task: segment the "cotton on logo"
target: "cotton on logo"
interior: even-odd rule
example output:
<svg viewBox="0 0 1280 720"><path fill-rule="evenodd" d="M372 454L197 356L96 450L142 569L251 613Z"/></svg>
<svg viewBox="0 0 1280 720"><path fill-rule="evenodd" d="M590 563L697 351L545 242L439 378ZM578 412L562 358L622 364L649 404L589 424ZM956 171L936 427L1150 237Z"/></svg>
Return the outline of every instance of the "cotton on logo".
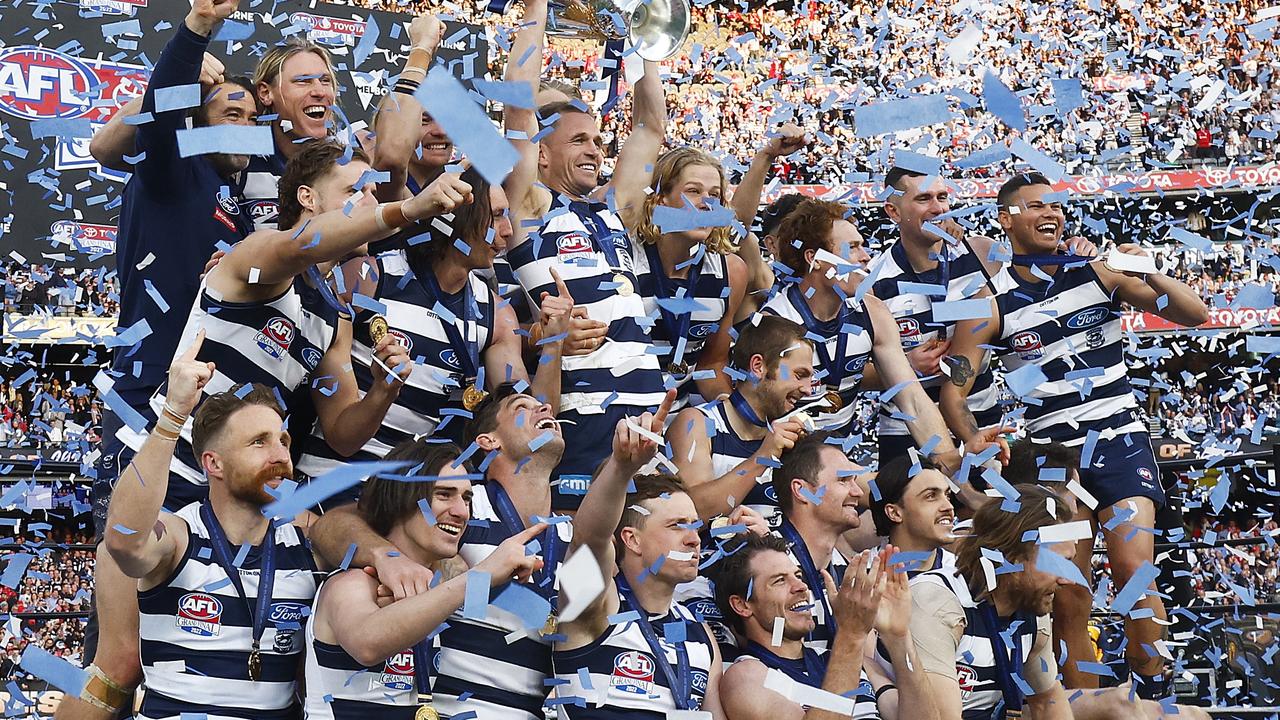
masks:
<svg viewBox="0 0 1280 720"><path fill-rule="evenodd" d="M90 91L97 83L97 75L90 66L71 56L34 46L22 46L0 52L0 110L24 119L77 118L86 115L91 109Z"/></svg>

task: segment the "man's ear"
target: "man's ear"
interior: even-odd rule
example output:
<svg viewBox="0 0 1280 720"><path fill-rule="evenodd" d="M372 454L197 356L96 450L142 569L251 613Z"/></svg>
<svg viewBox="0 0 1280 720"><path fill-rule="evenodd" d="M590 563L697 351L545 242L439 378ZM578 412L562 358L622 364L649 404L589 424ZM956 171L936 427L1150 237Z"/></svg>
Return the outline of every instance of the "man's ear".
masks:
<svg viewBox="0 0 1280 720"><path fill-rule="evenodd" d="M487 453L497 449L501 449L501 444L494 433L484 433L477 436L475 440L480 449Z"/></svg>
<svg viewBox="0 0 1280 720"><path fill-rule="evenodd" d="M272 106L273 102L273 93L270 84L263 82L258 82L256 89L256 94L259 106L264 112Z"/></svg>
<svg viewBox="0 0 1280 720"><path fill-rule="evenodd" d="M636 528L628 526L623 528L619 531L619 536L622 546L629 551L639 555L640 551ZM617 562L621 562L621 558L617 558Z"/></svg>
<svg viewBox="0 0 1280 720"><path fill-rule="evenodd" d="M733 595L729 597L730 609L736 614L744 619L752 616L753 612L745 598L737 595Z"/></svg>
<svg viewBox="0 0 1280 720"><path fill-rule="evenodd" d="M304 210L315 213L317 209L317 199L315 191L311 186L302 185L297 188L296 194L296 198L299 204Z"/></svg>
<svg viewBox="0 0 1280 720"><path fill-rule="evenodd" d="M1008 232L1012 226L1012 215L1008 210L1008 209L1002 206L998 211L997 220L1002 229Z"/></svg>
<svg viewBox="0 0 1280 720"><path fill-rule="evenodd" d="M897 504L891 503L887 503L884 507L884 511L887 518L893 522L898 523L902 523L904 520L901 509Z"/></svg>

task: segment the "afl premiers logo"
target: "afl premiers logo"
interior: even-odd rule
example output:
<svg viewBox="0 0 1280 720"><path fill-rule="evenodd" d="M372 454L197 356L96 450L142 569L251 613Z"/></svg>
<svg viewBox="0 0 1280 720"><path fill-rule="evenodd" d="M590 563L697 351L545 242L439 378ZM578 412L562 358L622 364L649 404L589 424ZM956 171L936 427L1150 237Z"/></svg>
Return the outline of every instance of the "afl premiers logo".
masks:
<svg viewBox="0 0 1280 720"><path fill-rule="evenodd" d="M176 624L179 629L191 634L202 637L212 637L220 634L221 626L222 603L214 596L203 593L190 593L180 598L178 605L178 615Z"/></svg>
<svg viewBox="0 0 1280 720"><path fill-rule="evenodd" d="M1033 331L1024 331L1016 334L1010 339L1010 345L1014 352L1024 360L1036 360L1045 355L1039 334Z"/></svg>
<svg viewBox="0 0 1280 720"><path fill-rule="evenodd" d="M647 654L637 651L630 651L621 653L615 657L614 666L610 680L610 692L614 691L647 697L651 694L653 686L655 663Z"/></svg>
<svg viewBox="0 0 1280 720"><path fill-rule="evenodd" d="M256 336L255 340L260 348L275 359L279 359L288 352L295 335L295 330L291 321L285 317L277 316L269 321Z"/></svg>

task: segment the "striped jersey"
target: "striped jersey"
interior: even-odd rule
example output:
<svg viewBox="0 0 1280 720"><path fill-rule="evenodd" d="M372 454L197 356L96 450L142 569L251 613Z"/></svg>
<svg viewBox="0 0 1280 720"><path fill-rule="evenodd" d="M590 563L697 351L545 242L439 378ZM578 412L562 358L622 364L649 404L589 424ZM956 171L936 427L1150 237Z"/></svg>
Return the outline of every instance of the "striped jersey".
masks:
<svg viewBox="0 0 1280 720"><path fill-rule="evenodd" d="M306 654L305 675L306 694L304 707L306 720L364 720L371 717L386 718L390 720L412 720L418 704L415 659L412 649L405 649L372 666L363 666L338 644L318 641L314 633L314 622L308 622L305 631ZM322 598L323 584L316 596ZM339 572L363 572L358 569Z"/></svg>
<svg viewBox="0 0 1280 720"><path fill-rule="evenodd" d="M903 351L907 352L934 339L944 340L950 336L954 323L934 320L933 302L971 299L989 284L989 278L980 258L965 244L944 243L936 267L930 271L918 272L911 266L902 242L898 241L872 260L867 269L869 280L873 282L871 292L884 302L897 322ZM980 428L1000 422L999 387L986 359L983 360L968 400L968 405ZM882 435L906 436L910 434L904 419L908 415L891 401L882 406L878 431ZM939 374L921 379L921 384L932 401L938 404L944 377ZM944 285L946 298L940 297Z"/></svg>
<svg viewBox="0 0 1280 720"><path fill-rule="evenodd" d="M814 559L813 568L816 574L812 577L806 572L802 573L814 602L811 611L815 624L814 630L805 638L805 647L826 653L834 639L835 622L833 612L821 574L821 570L826 570L838 587L842 583L848 567L847 559L834 548L826 566L817 566L818 559ZM784 520L782 526L777 533L791 545L788 555L803 571L807 564L801 560L809 557L808 550L799 534L791 524Z"/></svg>
<svg viewBox="0 0 1280 720"><path fill-rule="evenodd" d="M626 621L610 625L602 636L586 646L570 650L555 650L553 656L557 685L558 710L561 720L665 720L668 713L678 709L665 673L659 666L637 622ZM696 708L705 701L714 655L713 642L702 624L681 604L674 602L665 614L648 616L667 662L673 670L677 667L676 641L668 641L667 636L678 630L684 634L683 644L689 659L689 676L685 679ZM619 615L633 610L624 597L620 597ZM583 707L573 702L573 698L584 699Z"/></svg>
<svg viewBox="0 0 1280 720"><path fill-rule="evenodd" d="M802 651L804 657L798 659L781 657L770 649L753 642L749 642L743 652L742 658L751 657L760 662L768 668L777 670L798 683L816 688L822 688L830 657L826 651L817 651L805 646ZM874 689L864 670L860 670L860 681L853 697L854 701L853 720L880 720L881 716L876 702ZM811 669L822 673L815 677Z"/></svg>
<svg viewBox="0 0 1280 720"><path fill-rule="evenodd" d="M1119 301L1113 299L1090 263L1061 267L1049 281L1029 282L1016 272L1010 273L1018 284L996 298L999 328L993 344L1009 375L1034 364L1045 377L1021 397L1027 405L1025 418L1029 435L1038 440L1055 440L1074 447L1083 443L1089 430L1123 433L1146 433L1146 426L1136 417L1137 402L1130 385L1124 351Z"/></svg>
<svg viewBox="0 0 1280 720"><path fill-rule="evenodd" d="M349 461L378 460L398 444L414 437L440 433L458 443L469 414L462 405L461 392L471 379L463 376L465 365L445 328L448 323L457 329L459 339L478 348L480 364L492 341L495 309L490 288L481 278L471 273L467 279L473 301L472 320L467 321L465 290L435 298L411 268L403 250L393 250L378 256L377 300L385 305L388 330L407 350L413 364L412 371L374 436L353 456L345 459L325 444L319 422L307 442L297 469L314 478ZM373 310L358 309L353 330L352 367L359 387L368 389L372 385L373 344L368 332ZM446 312L442 315L435 310L439 304Z"/></svg>
<svg viewBox="0 0 1280 720"><path fill-rule="evenodd" d="M825 384L824 392L838 392L843 403L840 409L834 412L813 413L814 422L819 429L829 431L837 435L847 435L857 430L854 426L856 411L855 402L865 366L871 357L874 341L874 328L865 307L851 298L845 302L836 318L829 321L820 321L813 317L799 284L789 283L774 287L773 294L761 307L760 312L779 316L797 323L807 330L806 336L815 344L814 364Z"/></svg>
<svg viewBox="0 0 1280 720"><path fill-rule="evenodd" d="M654 354L644 299L638 292L632 244L620 219L604 202L577 200L556 194L539 230L525 242L507 250L507 258L528 297L532 308L538 308L543 291L555 295L556 287L550 271L554 268L565 282L577 305L586 308L590 318L608 324L607 341L588 355L562 358L561 412L575 411L581 414L603 413L605 405L649 408L661 403L664 391L660 358Z"/></svg>
<svg viewBox="0 0 1280 720"><path fill-rule="evenodd" d="M730 290L726 259L723 255L706 251L705 245L699 245L688 268L689 278L665 278L656 245L632 242L639 293L643 299L646 314L653 324L649 334L664 372L665 385L678 389L677 402L673 412L684 406L691 391L697 392L692 377L702 350L708 339L717 332L727 310ZM672 375L670 366L678 361L690 369L681 375Z"/></svg>
<svg viewBox="0 0 1280 720"><path fill-rule="evenodd" d="M209 533L200 516L200 503L192 503L175 514L187 523L189 538L187 550L167 582L138 594L140 616L139 639L145 690L140 718L154 720L196 713L212 720L231 718L286 720L295 716L296 679L304 648L302 625L309 615L316 591L315 566L309 547L297 527L287 524L273 528L276 568L269 616L261 642L261 679L255 683L247 677L252 637L252 614L211 551ZM238 568L249 603L256 601L261 556L257 547L251 549Z"/></svg>
<svg viewBox="0 0 1280 720"><path fill-rule="evenodd" d="M1005 716L1000 706L1004 701L996 666L995 645L991 637L1002 631L1009 642L1016 634L1021 654L1016 660L1023 673L1027 672L1035 644L1039 621L1035 616L1017 615L1006 630L989 628L983 612L989 601L975 602L963 577L952 567L920 574L911 580L912 593L950 593L959 601L964 613L964 631L955 651L956 674L961 694L963 720L1002 720ZM1057 667L1030 669L1051 678L1056 675ZM882 654L878 657L883 665L889 666Z"/></svg>
<svg viewBox="0 0 1280 720"><path fill-rule="evenodd" d="M433 704L443 717L454 717L469 711L477 712L481 719L542 720L544 702L550 689L546 682L552 675L552 647L540 635L541 628L526 628L519 615L489 603L483 620L465 618L460 611L450 617L446 627L438 637L437 669L432 684ZM514 533L505 526L495 508L495 481L489 480L473 498L472 516L460 542L459 555L474 568ZM553 608L557 606L554 575L572 538L572 524L560 521L553 526L559 537L559 556L554 564L548 562L546 571L534 575L534 582L526 586L549 601ZM509 640L509 635L521 632L519 639ZM543 546L541 553L547 559L547 548Z"/></svg>
<svg viewBox="0 0 1280 720"><path fill-rule="evenodd" d="M277 229L279 206L278 182L284 171L287 160L277 147L273 156L251 156L247 167L240 175L240 208L254 224L256 230L272 230Z"/></svg>
<svg viewBox="0 0 1280 720"><path fill-rule="evenodd" d="M712 479L718 478L734 470L737 466L757 452L763 440L749 440L739 437L729 422L726 403L722 400L714 400L695 407L705 416L706 431L709 438L712 463ZM776 528L781 522L781 513L775 491L771 483L772 469L767 466L745 498L734 498L742 504L760 513L766 520L771 528Z"/></svg>
<svg viewBox="0 0 1280 720"><path fill-rule="evenodd" d="M325 299L328 288L319 289L308 284L300 274L284 293L268 301L242 303L221 301L213 296L202 281L201 290L186 322L175 356L185 352L202 328L207 333L197 359L216 363L213 376L203 389L203 397L223 392L243 383L260 383L275 390L286 408L294 408L296 398L308 401L308 381L333 341L339 320L338 310ZM169 496L199 499L207 492L207 482L191 449L191 423L189 419L177 444L171 464L171 474L184 479L185 483L170 483ZM126 427L119 432L122 442L135 451L140 449L147 436ZM166 384L151 398L151 408L158 416L165 402Z"/></svg>

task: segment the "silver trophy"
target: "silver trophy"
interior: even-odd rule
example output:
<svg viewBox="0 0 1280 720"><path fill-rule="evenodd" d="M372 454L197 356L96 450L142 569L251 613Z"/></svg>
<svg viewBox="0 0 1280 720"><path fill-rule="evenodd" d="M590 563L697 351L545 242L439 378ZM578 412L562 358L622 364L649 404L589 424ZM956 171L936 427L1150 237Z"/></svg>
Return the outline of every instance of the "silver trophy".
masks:
<svg viewBox="0 0 1280 720"><path fill-rule="evenodd" d="M636 54L645 60L659 61L678 53L690 30L690 0L572 0L568 2L552 1L548 34L557 37L567 37L608 41L626 39L636 48Z"/></svg>

